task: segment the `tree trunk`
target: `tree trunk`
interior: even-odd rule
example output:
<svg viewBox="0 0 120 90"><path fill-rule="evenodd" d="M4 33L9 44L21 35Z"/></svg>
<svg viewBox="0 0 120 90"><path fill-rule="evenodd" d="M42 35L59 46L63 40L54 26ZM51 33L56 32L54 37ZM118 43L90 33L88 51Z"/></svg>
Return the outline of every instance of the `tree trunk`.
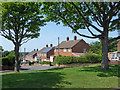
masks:
<svg viewBox="0 0 120 90"><path fill-rule="evenodd" d="M101 66L102 70L108 70L109 69L108 58L108 37L106 35L102 40L102 59Z"/></svg>
<svg viewBox="0 0 120 90"><path fill-rule="evenodd" d="M15 69L14 67L15 72L19 72L20 68L19 57L19 44L16 44L15 47Z"/></svg>

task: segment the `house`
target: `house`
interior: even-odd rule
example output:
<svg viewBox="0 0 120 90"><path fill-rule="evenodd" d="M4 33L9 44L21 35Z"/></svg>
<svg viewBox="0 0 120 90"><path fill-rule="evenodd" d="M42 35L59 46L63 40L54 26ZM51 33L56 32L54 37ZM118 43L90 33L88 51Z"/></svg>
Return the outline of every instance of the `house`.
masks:
<svg viewBox="0 0 120 90"><path fill-rule="evenodd" d="M74 40L69 40L69 37L66 38L66 41L62 41L59 45L55 47L54 52L54 56L62 55L63 56L73 56L77 57L82 56L86 53L85 52L89 51L91 47L82 39L78 39L78 41L76 36L74 36Z"/></svg>
<svg viewBox="0 0 120 90"><path fill-rule="evenodd" d="M46 47L42 48L39 52L38 50L37 56L41 58L41 61L50 61L50 56L53 55L54 55L54 48L52 44L51 43L49 48L47 44Z"/></svg>
<svg viewBox="0 0 120 90"><path fill-rule="evenodd" d="M113 52L109 52L108 55L109 60L120 60L120 39L117 45L117 51Z"/></svg>
<svg viewBox="0 0 120 90"><path fill-rule="evenodd" d="M29 61L33 62L31 61L36 61L36 58L35 57L37 56L38 48L36 51L35 49L29 53L28 54L23 56L23 62Z"/></svg>

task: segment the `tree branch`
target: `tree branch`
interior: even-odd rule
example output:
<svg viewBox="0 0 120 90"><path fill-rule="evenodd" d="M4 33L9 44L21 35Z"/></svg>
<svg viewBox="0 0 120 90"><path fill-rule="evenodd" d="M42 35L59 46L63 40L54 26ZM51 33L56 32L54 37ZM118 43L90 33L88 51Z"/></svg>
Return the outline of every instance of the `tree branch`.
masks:
<svg viewBox="0 0 120 90"><path fill-rule="evenodd" d="M103 33L103 32L93 25L87 21L80 11L79 10L76 5L72 2L70 2L76 9L78 12L81 17L82 15L83 20L84 18L85 23L89 24L91 26L96 30L101 33Z"/></svg>
<svg viewBox="0 0 120 90"><path fill-rule="evenodd" d="M101 20L99 20L99 18L96 16L96 14L90 9L90 7L87 5L87 3L85 2L86 5L92 14L93 14L93 16L95 16L97 24L98 23L97 20L100 22L100 24L98 24L100 27L104 26L102 25L102 21ZM101 24L101 25L100 24Z"/></svg>

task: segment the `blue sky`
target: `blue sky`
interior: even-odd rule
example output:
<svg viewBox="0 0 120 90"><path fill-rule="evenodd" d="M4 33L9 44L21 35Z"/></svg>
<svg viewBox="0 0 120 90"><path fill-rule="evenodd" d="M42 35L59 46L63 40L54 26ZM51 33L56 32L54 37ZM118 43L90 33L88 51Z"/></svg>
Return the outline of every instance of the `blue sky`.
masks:
<svg viewBox="0 0 120 90"><path fill-rule="evenodd" d="M24 48L26 48L26 51L29 52L33 50L34 49L39 49L39 50L44 47L47 45L45 44L51 45L49 44L53 44L53 46L56 46L58 42L58 37L60 37L60 42L65 41L67 36L68 36L70 40L73 40L74 36L77 36L77 39L83 39L88 43L94 42L99 40L97 39L91 39L82 37L74 33L73 34L71 28L67 27L68 26L63 26L62 23L59 25L54 24L56 23L50 22L48 23L47 24L47 25L41 28L40 34L39 38L33 39L24 44L20 47L20 51L24 51ZM3 42L1 43L0 44L1 47L2 45L4 50L8 50L9 51L14 49L14 46L11 41L10 41L6 39L1 36L0 37L0 42ZM108 36L115 37L117 36L117 31L115 31L109 34L111 35ZM87 35L89 34L87 30L81 30L80 32L85 34Z"/></svg>

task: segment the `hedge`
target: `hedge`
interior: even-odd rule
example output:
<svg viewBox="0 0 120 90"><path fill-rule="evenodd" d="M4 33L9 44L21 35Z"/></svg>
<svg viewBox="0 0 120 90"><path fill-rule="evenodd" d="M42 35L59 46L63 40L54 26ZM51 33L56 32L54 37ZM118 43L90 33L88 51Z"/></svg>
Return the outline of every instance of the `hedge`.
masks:
<svg viewBox="0 0 120 90"><path fill-rule="evenodd" d="M89 53L85 54L84 56L80 57L66 56L58 56L56 57L54 62L57 64L65 64L78 63L97 63L101 62L101 56L100 55L96 55L91 53L87 54Z"/></svg>
<svg viewBox="0 0 120 90"><path fill-rule="evenodd" d="M2 57L1 61L2 59L2 65L14 66L15 64L15 56L13 55L9 55L5 57Z"/></svg>
<svg viewBox="0 0 120 90"><path fill-rule="evenodd" d="M48 61L44 61L40 64L50 64L51 66L51 62Z"/></svg>

